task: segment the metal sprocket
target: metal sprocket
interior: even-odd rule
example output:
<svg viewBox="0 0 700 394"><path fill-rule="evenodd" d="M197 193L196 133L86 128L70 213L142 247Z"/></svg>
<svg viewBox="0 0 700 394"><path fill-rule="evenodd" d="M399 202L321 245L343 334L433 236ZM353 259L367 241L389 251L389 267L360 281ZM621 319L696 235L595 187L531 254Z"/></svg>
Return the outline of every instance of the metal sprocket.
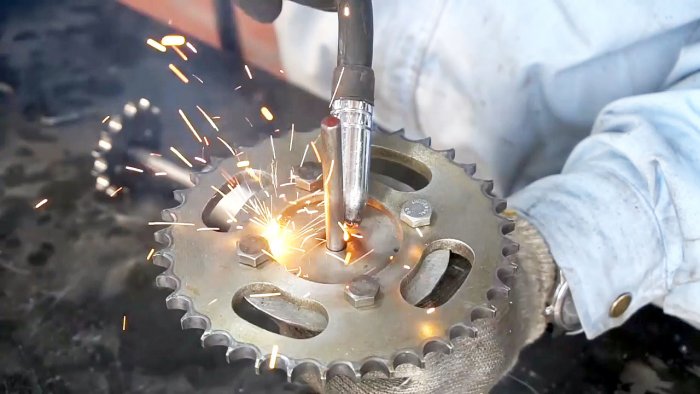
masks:
<svg viewBox="0 0 700 394"><path fill-rule="evenodd" d="M422 367L424 356L432 352L449 353L456 338L479 336L473 322L479 319L500 319L508 310L508 296L516 268L517 244L505 236L513 229L513 222L500 214L506 207L505 201L492 195L492 182L474 179L475 166L454 163L454 150L438 151L431 149L429 140L412 141L405 139L402 131L393 133L375 132L372 141L372 158L407 166L427 179L427 185L416 191L398 191L372 176L369 196L397 230L398 251L372 274L381 283L382 295L375 308L357 310L343 299L343 283L320 283L305 279L289 271L289 259L278 264L270 262L257 269L242 266L235 262L236 239L248 232L248 228L226 232L197 231L191 226L174 225L156 232L156 240L165 245L153 260L167 269L156 280L158 286L174 290L165 300L168 307L187 311L182 318L182 327L203 329L202 341L205 346L226 346L229 361L244 358L254 359L257 370L269 369L270 352L275 345L280 349L274 367L285 371L290 381L300 381L317 385L336 375L345 375L354 379L374 371L390 377L397 366L407 363ZM258 290L277 289L294 300L305 299L320 304L327 315L327 325L319 335L303 339L292 338L267 331L243 319L233 311L232 304L243 287L255 283ZM433 311L411 305L402 295L402 284L417 270L428 248L467 245L472 272L449 299ZM181 205L163 211L163 220L193 224L197 228L207 228L202 216L203 208L218 194L211 189L221 187L227 177L242 173L239 157L226 159L193 176L194 188L174 192ZM318 136L318 132L285 134L274 140L275 152L267 139L245 151L252 168L284 177ZM410 198L423 198L433 203L433 223L419 232L396 219L402 204ZM299 192L299 201L313 194L279 182L287 193ZM274 158L275 170L269 167Z"/></svg>

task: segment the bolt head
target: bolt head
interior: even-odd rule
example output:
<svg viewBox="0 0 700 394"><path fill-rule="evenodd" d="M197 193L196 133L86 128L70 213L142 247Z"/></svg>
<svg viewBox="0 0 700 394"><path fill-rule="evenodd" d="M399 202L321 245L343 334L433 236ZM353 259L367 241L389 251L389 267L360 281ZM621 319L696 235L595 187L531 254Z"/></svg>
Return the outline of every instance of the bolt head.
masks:
<svg viewBox="0 0 700 394"><path fill-rule="evenodd" d="M238 263L257 268L269 260L271 258L262 251L264 250L269 251L269 245L267 241L264 237L255 235L246 235L238 241L237 248Z"/></svg>
<svg viewBox="0 0 700 394"><path fill-rule="evenodd" d="M296 187L311 192L315 191L321 188L323 183L322 174L322 168L320 163L314 162L306 161L300 166L294 166L293 171L294 179Z"/></svg>
<svg viewBox="0 0 700 394"><path fill-rule="evenodd" d="M411 227L415 228L430 225L432 214L432 208L429 202L424 199L412 199L402 204L400 215L400 219Z"/></svg>
<svg viewBox="0 0 700 394"><path fill-rule="evenodd" d="M364 308L373 306L375 304L379 291L380 285L376 279L367 275L362 275L352 280L348 285L345 286L345 298L350 304L356 308Z"/></svg>

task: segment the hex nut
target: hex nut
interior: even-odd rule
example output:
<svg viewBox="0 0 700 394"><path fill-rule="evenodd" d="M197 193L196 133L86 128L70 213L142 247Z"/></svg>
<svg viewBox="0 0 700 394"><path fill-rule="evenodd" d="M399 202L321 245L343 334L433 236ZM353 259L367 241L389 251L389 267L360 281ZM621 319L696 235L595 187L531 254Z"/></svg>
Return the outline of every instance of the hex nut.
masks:
<svg viewBox="0 0 700 394"><path fill-rule="evenodd" d="M296 187L306 191L312 192L320 189L323 185L322 172L322 168L320 163L316 162L304 161L301 166L294 166L293 169L294 179Z"/></svg>
<svg viewBox="0 0 700 394"><path fill-rule="evenodd" d="M238 263L256 268L267 262L270 258L263 250L269 251L269 245L267 241L264 237L255 235L246 235L238 241L237 248Z"/></svg>
<svg viewBox="0 0 700 394"><path fill-rule="evenodd" d="M354 279L347 285L345 287L345 298L350 304L356 308L363 308L372 306L375 304L377 296L379 292L380 285L376 279L367 275L361 275Z"/></svg>
<svg viewBox="0 0 700 394"><path fill-rule="evenodd" d="M400 217L401 220L412 228L420 227L430 225L432 214L432 208L429 202L424 199L411 199L403 204L401 208Z"/></svg>

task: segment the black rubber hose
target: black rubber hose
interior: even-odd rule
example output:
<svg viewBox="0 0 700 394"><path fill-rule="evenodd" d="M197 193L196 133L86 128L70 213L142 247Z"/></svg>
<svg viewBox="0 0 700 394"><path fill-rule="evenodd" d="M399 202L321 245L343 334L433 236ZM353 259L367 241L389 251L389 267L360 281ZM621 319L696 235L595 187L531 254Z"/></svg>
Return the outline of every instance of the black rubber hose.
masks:
<svg viewBox="0 0 700 394"><path fill-rule="evenodd" d="M361 100L373 104L374 98L374 74L372 69L373 41L373 13L371 0L338 0L337 8L339 28L338 33L338 51L337 66L334 72L333 88L336 100L340 98Z"/></svg>

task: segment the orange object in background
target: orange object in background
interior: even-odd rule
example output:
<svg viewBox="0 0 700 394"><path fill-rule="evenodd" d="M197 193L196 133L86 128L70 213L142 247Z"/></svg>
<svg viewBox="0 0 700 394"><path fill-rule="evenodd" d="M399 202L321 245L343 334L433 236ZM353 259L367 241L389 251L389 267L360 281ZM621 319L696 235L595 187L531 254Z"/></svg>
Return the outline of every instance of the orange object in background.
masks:
<svg viewBox="0 0 700 394"><path fill-rule="evenodd" d="M232 1L226 0L119 0L119 2L159 22L172 27L175 31L179 31L187 37L192 37L217 49L222 49L223 47L218 31L215 1ZM232 4L234 25L238 36L238 42L243 58L244 63L253 65L281 79L286 79L279 71L283 68L280 59L275 29L272 24L261 24L248 16L242 11Z"/></svg>

